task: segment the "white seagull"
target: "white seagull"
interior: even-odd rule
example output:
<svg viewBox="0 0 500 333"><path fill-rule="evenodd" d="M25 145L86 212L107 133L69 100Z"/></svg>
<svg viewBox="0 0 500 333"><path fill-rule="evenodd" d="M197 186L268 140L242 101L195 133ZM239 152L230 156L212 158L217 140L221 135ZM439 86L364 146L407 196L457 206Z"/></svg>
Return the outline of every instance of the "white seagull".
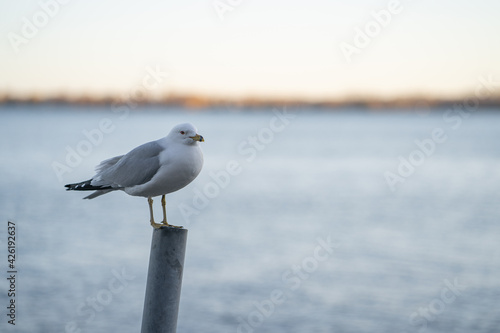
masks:
<svg viewBox="0 0 500 333"><path fill-rule="evenodd" d="M183 188L194 180L201 171L203 163L203 156L198 142L204 142L204 138L198 134L196 129L192 124L186 123L175 126L166 137L141 145L124 155L118 156L102 161L96 168L96 174L92 179L78 183L64 185L68 190L85 191L92 190L96 191L83 199L91 199L116 190L122 190L129 195L147 197L150 211L150 221L153 228L159 228L163 226L176 227L167 223L165 195ZM162 195L161 201L163 212L163 220L161 224L155 223L153 215L152 197Z"/></svg>

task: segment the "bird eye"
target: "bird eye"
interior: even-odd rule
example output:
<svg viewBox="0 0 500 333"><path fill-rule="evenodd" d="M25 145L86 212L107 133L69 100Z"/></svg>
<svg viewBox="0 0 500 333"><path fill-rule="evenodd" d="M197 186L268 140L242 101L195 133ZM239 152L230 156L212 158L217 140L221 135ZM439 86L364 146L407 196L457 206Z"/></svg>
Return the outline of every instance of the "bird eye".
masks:
<svg viewBox="0 0 500 333"><path fill-rule="evenodd" d="M185 133L185 131L180 131L180 134L184 135Z"/></svg>

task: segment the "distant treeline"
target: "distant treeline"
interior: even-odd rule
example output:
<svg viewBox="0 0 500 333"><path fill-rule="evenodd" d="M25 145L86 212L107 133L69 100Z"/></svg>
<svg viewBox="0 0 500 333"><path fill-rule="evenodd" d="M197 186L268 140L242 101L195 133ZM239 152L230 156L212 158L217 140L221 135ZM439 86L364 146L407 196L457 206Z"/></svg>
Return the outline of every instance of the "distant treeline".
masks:
<svg viewBox="0 0 500 333"><path fill-rule="evenodd" d="M451 98L447 99L412 97L388 99L366 98L350 98L326 100L316 100L256 98L243 98L239 99L229 98L220 98L201 96L170 96L163 98L147 98L143 96L139 98L125 98L105 97L99 98L86 96L69 98L35 97L16 97L5 95L0 95L0 104L58 104L62 105L109 106L129 105L132 109L140 105L152 105L178 107L193 109L214 108L270 108L287 106L288 107L303 107L327 109L346 108L387 109L437 109L461 106L467 108L500 108L500 96L481 98L472 95L459 98Z"/></svg>

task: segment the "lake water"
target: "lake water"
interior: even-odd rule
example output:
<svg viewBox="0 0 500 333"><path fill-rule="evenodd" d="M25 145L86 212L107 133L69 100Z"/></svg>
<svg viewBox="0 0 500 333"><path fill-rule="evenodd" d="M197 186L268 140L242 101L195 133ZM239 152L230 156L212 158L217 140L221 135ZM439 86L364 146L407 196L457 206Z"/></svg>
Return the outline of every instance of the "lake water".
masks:
<svg viewBox="0 0 500 333"><path fill-rule="evenodd" d="M64 192L64 184L90 179L95 165L106 158L125 153L138 145L165 136L173 125L188 121L194 123L207 142L202 143L206 163L199 177L187 187L166 197L169 222L189 228L189 232L178 326L178 332L499 332L500 322L500 113L489 110L477 111L466 117L440 110L433 112L366 112L354 109L332 112L310 110L212 111L187 111L179 109L146 108L127 113L105 107L95 108L59 106L1 106L0 111L1 154L0 169L0 235L2 278L0 285L1 332L140 332L151 237L147 201L118 191L92 200L81 200L86 193ZM7 224L10 219L16 225L16 326L8 324ZM154 203L157 220L162 217L158 198Z"/></svg>

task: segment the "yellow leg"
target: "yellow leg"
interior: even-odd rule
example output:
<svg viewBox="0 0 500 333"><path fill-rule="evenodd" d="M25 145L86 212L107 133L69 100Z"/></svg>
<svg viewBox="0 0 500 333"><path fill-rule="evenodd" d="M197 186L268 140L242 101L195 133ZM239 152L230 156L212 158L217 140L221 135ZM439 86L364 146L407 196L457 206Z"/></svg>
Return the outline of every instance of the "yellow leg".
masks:
<svg viewBox="0 0 500 333"><path fill-rule="evenodd" d="M182 226L176 226L168 224L166 216L166 204L165 195L162 195L161 203L162 205L163 214L163 218L162 225L164 225L170 227L178 228L182 228Z"/></svg>
<svg viewBox="0 0 500 333"><path fill-rule="evenodd" d="M162 195L161 202L163 213L163 219L162 224L169 226L168 221L167 223L166 210L166 204L165 195Z"/></svg>
<svg viewBox="0 0 500 333"><path fill-rule="evenodd" d="M152 227L157 229L160 228L161 228L162 224L155 223L153 213L153 209L152 205L153 203L153 199L150 197L148 197L148 201L150 212L150 222Z"/></svg>

